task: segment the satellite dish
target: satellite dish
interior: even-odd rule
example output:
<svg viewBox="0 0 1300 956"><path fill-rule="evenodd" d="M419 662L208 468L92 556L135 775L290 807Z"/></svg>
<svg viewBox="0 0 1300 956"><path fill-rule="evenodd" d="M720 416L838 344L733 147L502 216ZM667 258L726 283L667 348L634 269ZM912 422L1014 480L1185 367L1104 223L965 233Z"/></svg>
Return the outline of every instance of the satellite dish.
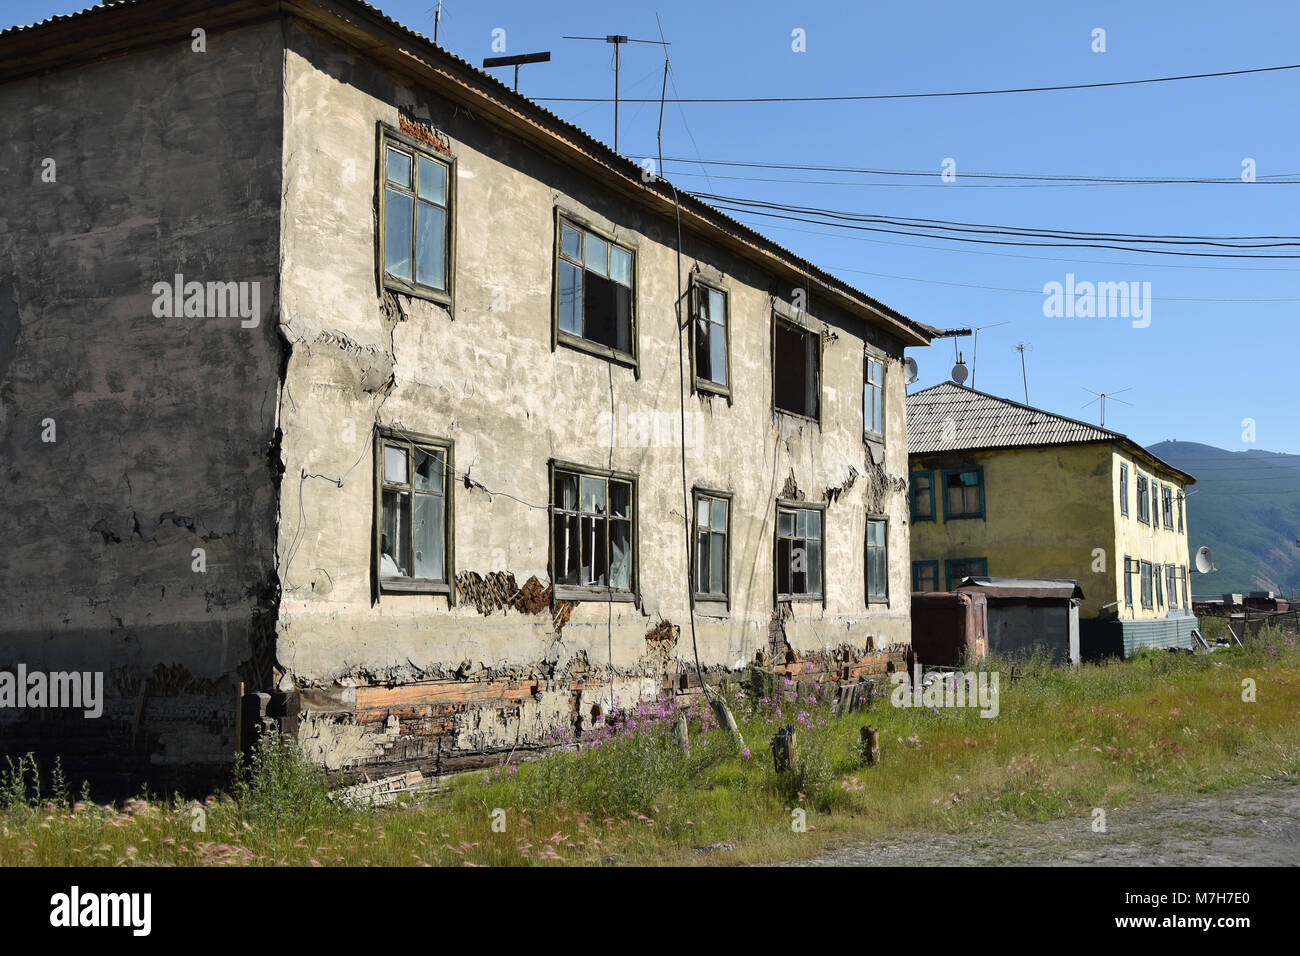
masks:
<svg viewBox="0 0 1300 956"><path fill-rule="evenodd" d="M1195 570L1200 573L1208 573L1218 570L1213 566L1212 556L1210 548L1205 545L1197 549L1194 560L1195 562Z"/></svg>
<svg viewBox="0 0 1300 956"><path fill-rule="evenodd" d="M959 359L958 363L954 365L951 371L951 378L953 382L960 385L964 383L968 377L969 371L963 360Z"/></svg>
<svg viewBox="0 0 1300 956"><path fill-rule="evenodd" d="M918 379L918 367L915 359L909 356L904 359L905 384L909 385L915 383Z"/></svg>

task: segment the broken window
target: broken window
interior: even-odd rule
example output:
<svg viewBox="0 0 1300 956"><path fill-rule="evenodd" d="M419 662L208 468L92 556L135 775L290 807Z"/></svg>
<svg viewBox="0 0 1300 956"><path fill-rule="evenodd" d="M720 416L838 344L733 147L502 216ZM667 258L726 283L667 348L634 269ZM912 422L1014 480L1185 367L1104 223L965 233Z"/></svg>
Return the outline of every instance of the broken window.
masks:
<svg viewBox="0 0 1300 956"><path fill-rule="evenodd" d="M1132 577L1136 570L1136 562L1130 557L1125 554L1124 561L1124 577L1123 584L1125 605L1131 607L1133 604L1133 594Z"/></svg>
<svg viewBox="0 0 1300 956"><path fill-rule="evenodd" d="M451 445L435 439L425 439L399 432L382 432L378 440L379 457L380 509L377 554L379 583L383 590L447 590L450 579L448 554L449 550L448 504L452 486L449 480Z"/></svg>
<svg viewBox="0 0 1300 956"><path fill-rule="evenodd" d="M1141 590L1141 607L1148 609L1153 608L1153 564L1144 560L1140 562Z"/></svg>
<svg viewBox="0 0 1300 956"><path fill-rule="evenodd" d="M726 599L729 593L729 498L712 493L696 492L695 499L696 510L695 531L695 594L697 599L713 600Z"/></svg>
<svg viewBox="0 0 1300 956"><path fill-rule="evenodd" d="M888 602L887 520L882 519L869 519L867 520L866 539L866 593L868 602Z"/></svg>
<svg viewBox="0 0 1300 956"><path fill-rule="evenodd" d="M1120 514L1126 516L1129 514L1129 469L1127 463L1121 463L1120 468L1120 485L1119 489L1120 499Z"/></svg>
<svg viewBox="0 0 1300 956"><path fill-rule="evenodd" d="M807 598L821 598L823 590L823 569L822 510L815 508L777 506L776 570L778 599Z"/></svg>
<svg viewBox="0 0 1300 956"><path fill-rule="evenodd" d="M410 140L384 128L381 140L381 161L382 165L381 250L385 286L444 302L450 301L452 233L451 198L454 185L453 166L450 161L418 146Z"/></svg>
<svg viewBox="0 0 1300 956"><path fill-rule="evenodd" d="M938 561L914 561L912 567L912 573L913 579L912 590L919 592L933 592L938 590Z"/></svg>
<svg viewBox="0 0 1300 956"><path fill-rule="evenodd" d="M1161 506L1163 525L1166 529L1172 530L1174 526L1173 511L1173 490L1171 486L1164 483L1161 487Z"/></svg>
<svg viewBox="0 0 1300 956"><path fill-rule="evenodd" d="M553 474L552 511L552 573L559 597L561 587L591 589L631 596L634 582L633 556L634 480L609 474L556 467Z"/></svg>
<svg viewBox="0 0 1300 956"><path fill-rule="evenodd" d="M694 356L695 382L697 390L711 391L725 394L729 392L729 296L725 292L698 281L695 285Z"/></svg>
<svg viewBox="0 0 1300 956"><path fill-rule="evenodd" d="M910 476L911 488L911 516L913 521L922 520L934 520L934 499L933 476L931 471L912 472Z"/></svg>
<svg viewBox="0 0 1300 956"><path fill-rule="evenodd" d="M945 511L945 520L956 518L980 518L984 516L984 499L982 475L982 468L964 470L948 470L943 472Z"/></svg>
<svg viewBox="0 0 1300 956"><path fill-rule="evenodd" d="M633 250L565 218L560 218L557 257L557 338L568 343L586 343L627 358L633 358L633 330L635 255Z"/></svg>
<svg viewBox="0 0 1300 956"><path fill-rule="evenodd" d="M884 366L880 359L869 356L865 359L863 400L864 431L868 436L883 440L885 432L883 402L883 388Z"/></svg>
<svg viewBox="0 0 1300 956"><path fill-rule="evenodd" d="M781 411L815 419L819 418L820 406L820 367L821 353L820 336L810 330L776 318L774 325L773 357L774 379L774 406Z"/></svg>
<svg viewBox="0 0 1300 956"><path fill-rule="evenodd" d="M1151 519L1150 508L1150 498L1148 494L1148 478L1139 472L1137 478L1137 518L1140 522L1149 523Z"/></svg>
<svg viewBox="0 0 1300 956"><path fill-rule="evenodd" d="M947 589L951 591L967 577L980 577L987 576L987 558L965 558L945 561L945 572L947 583Z"/></svg>

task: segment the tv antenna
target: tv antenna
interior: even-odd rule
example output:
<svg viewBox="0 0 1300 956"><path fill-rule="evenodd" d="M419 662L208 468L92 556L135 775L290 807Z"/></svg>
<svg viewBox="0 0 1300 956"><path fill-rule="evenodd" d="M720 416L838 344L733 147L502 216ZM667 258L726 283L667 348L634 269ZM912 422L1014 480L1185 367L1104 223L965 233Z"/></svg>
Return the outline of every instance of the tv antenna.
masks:
<svg viewBox="0 0 1300 956"><path fill-rule="evenodd" d="M1032 343L1021 342L1015 346L1015 350L1020 353L1022 368L1022 381L1024 386L1025 404L1028 405L1029 401L1027 387L1027 375L1025 361L1025 350L1033 351Z"/></svg>
<svg viewBox="0 0 1300 956"><path fill-rule="evenodd" d="M519 65L542 62L549 62L552 54L548 51L535 53L510 56L490 57L483 60L482 65L485 69L494 67L507 66L514 66L514 90L518 92L519 72Z"/></svg>
<svg viewBox="0 0 1300 956"><path fill-rule="evenodd" d="M973 328L973 350L971 368L971 388L975 387L975 380L977 357L978 332L984 329L997 327L1006 325L1011 323L1007 321L999 323Z"/></svg>
<svg viewBox="0 0 1300 956"><path fill-rule="evenodd" d="M654 40L631 38L625 35L608 35L604 37L578 36L565 36L561 39L571 40L600 41L613 44L615 49L614 62L615 80L614 85L614 138L613 149L618 152L619 87L620 65L621 61L620 54L621 46L628 43L643 43L660 45L665 47L672 44L663 40Z"/></svg>
<svg viewBox="0 0 1300 956"><path fill-rule="evenodd" d="M1097 392L1084 388L1082 389L1097 397L1081 406L1085 408L1099 401L1100 403L1100 425L1105 427L1105 416L1106 402L1108 398L1113 401L1133 407L1133 403L1114 397L1125 392L1131 390L1133 386L1129 386L1112 393Z"/></svg>

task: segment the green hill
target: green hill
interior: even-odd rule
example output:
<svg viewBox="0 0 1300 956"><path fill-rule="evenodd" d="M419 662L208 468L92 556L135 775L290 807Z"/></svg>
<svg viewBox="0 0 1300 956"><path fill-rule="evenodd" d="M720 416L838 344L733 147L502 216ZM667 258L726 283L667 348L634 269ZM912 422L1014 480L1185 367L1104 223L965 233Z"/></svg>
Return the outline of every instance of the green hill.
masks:
<svg viewBox="0 0 1300 956"><path fill-rule="evenodd" d="M1217 573L1192 576L1192 590L1195 595L1268 590L1290 595L1300 591L1300 465L1300 456L1256 450L1234 452L1199 443L1167 441L1149 447L1150 452L1198 478L1187 501L1189 542L1193 551L1204 544L1212 549Z"/></svg>

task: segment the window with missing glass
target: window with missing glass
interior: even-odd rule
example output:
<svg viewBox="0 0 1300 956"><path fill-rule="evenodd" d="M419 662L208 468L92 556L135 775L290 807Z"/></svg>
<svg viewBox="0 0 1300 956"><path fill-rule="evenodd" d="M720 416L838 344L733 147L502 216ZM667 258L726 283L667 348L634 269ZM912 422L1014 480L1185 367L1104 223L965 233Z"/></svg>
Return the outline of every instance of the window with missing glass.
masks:
<svg viewBox="0 0 1300 956"><path fill-rule="evenodd" d="M935 503L932 471L920 471L910 473L910 491L911 517L913 521L935 520Z"/></svg>
<svg viewBox="0 0 1300 956"><path fill-rule="evenodd" d="M454 484L448 479L452 469L452 444L447 441L405 432L381 431L377 439L377 483L379 492L376 547L377 575L381 591L418 591L447 592L453 577L451 537L450 504Z"/></svg>
<svg viewBox="0 0 1300 956"><path fill-rule="evenodd" d="M729 540L730 496L717 493L697 490L695 494L695 531L694 540L695 596L697 600L727 601L729 597Z"/></svg>
<svg viewBox="0 0 1300 956"><path fill-rule="evenodd" d="M775 558L777 596L779 600L806 599L821 599L823 595L823 510L816 508L792 504L778 505Z"/></svg>
<svg viewBox="0 0 1300 956"><path fill-rule="evenodd" d="M729 353L729 297L727 292L697 279L693 287L694 295L693 356L695 385L697 390L725 394L730 394Z"/></svg>
<svg viewBox="0 0 1300 956"><path fill-rule="evenodd" d="M631 476L554 464L552 470L552 524L551 563L556 597L562 599L584 599L633 600L635 584L635 479Z"/></svg>
<svg viewBox="0 0 1300 956"><path fill-rule="evenodd" d="M613 357L635 360L635 250L569 217L558 216L556 320L557 341Z"/></svg>
<svg viewBox="0 0 1300 956"><path fill-rule="evenodd" d="M883 402L884 404L884 362L880 359L867 354L865 359L863 397L864 432L867 437L883 441L885 430Z"/></svg>
<svg viewBox="0 0 1300 956"><path fill-rule="evenodd" d="M973 469L943 470L944 520L964 518L984 518L984 489L982 467Z"/></svg>
<svg viewBox="0 0 1300 956"><path fill-rule="evenodd" d="M453 272L453 254L454 160L384 126L380 135L380 174L382 186L380 208L380 253L383 286L444 303L450 302Z"/></svg>
<svg viewBox="0 0 1300 956"><path fill-rule="evenodd" d="M811 330L780 318L774 318L773 345L774 407L779 411L813 419L820 419L821 336Z"/></svg>
<svg viewBox="0 0 1300 956"><path fill-rule="evenodd" d="M883 518L868 518L866 532L866 594L868 603L887 603L889 599L888 582L887 520Z"/></svg>

